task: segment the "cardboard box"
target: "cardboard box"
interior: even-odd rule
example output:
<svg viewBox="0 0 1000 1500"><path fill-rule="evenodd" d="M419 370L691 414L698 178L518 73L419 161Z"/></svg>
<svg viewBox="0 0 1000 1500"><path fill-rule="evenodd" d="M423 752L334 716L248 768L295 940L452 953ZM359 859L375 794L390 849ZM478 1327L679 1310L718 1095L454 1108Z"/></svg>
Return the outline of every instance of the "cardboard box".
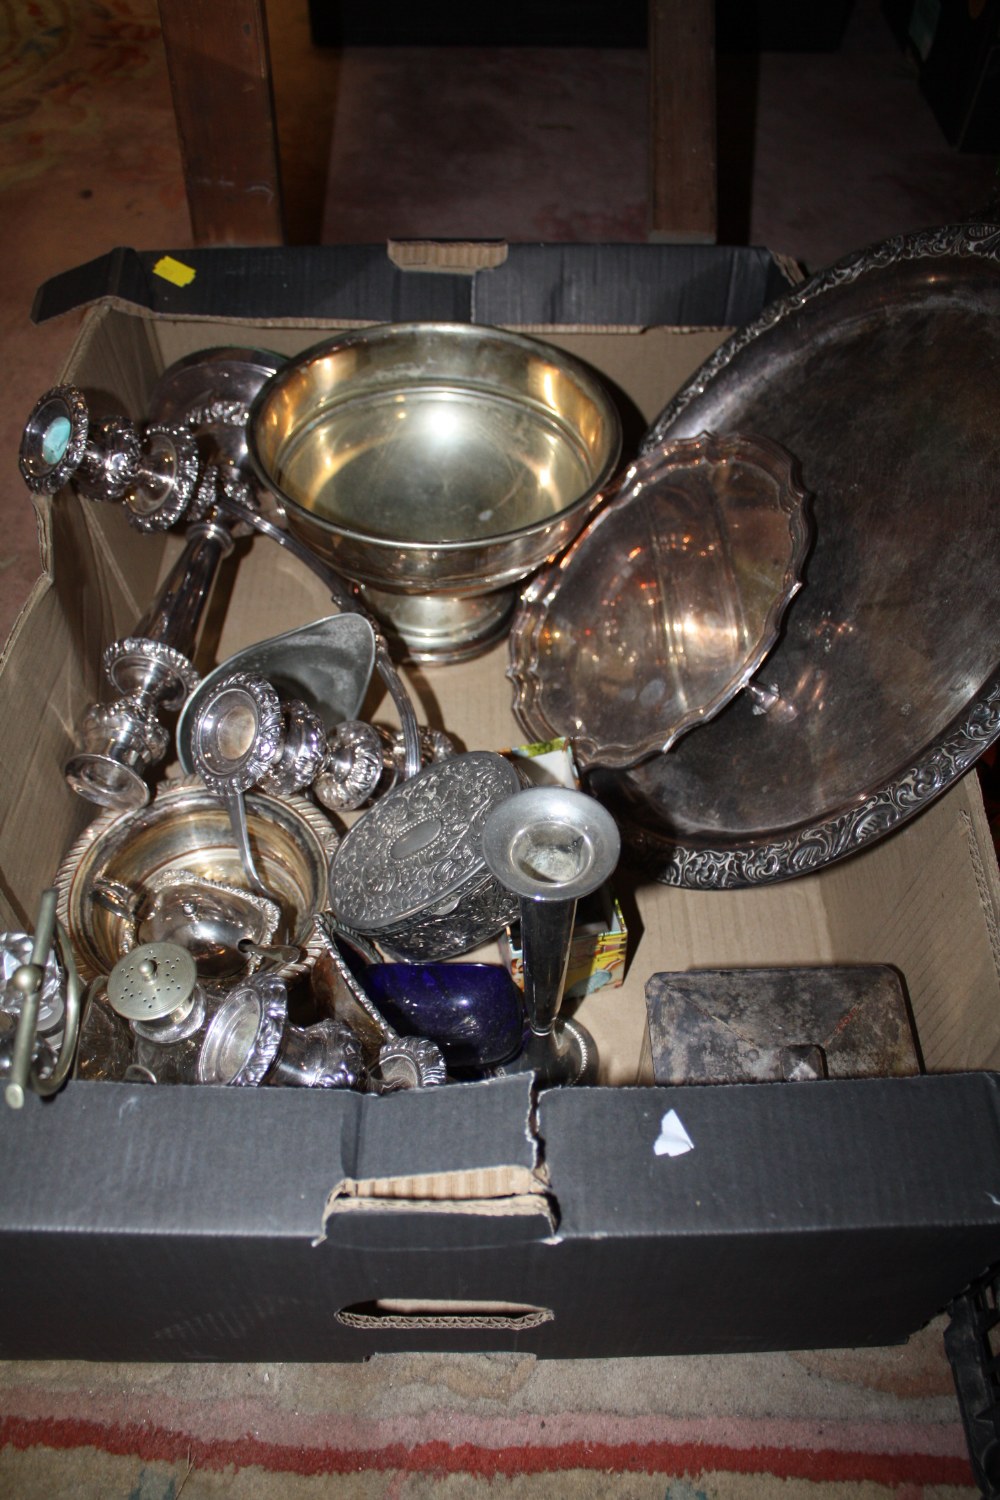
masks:
<svg viewBox="0 0 1000 1500"><path fill-rule="evenodd" d="M1000 1061L999 881L974 775L891 836L850 860L791 883L733 892L684 891L645 884L623 865L614 880L633 942L624 986L585 997L578 1012L601 1048L602 1087L534 1094L523 1078L381 1097L320 1092L72 1083L54 1100L0 1113L0 1357L197 1360L349 1360L388 1350L511 1350L570 1357L878 1344L904 1339L1000 1257L1000 1125L994 1069ZM121 252L42 290L38 314L96 296L65 373L94 396L139 415L159 370L199 346L254 344L293 353L347 320L467 316L542 332L600 368L641 428L723 337L725 321L753 316L784 279L765 252L646 247L513 247L492 270L423 274L397 264L434 264L434 251L309 251L184 252L197 275L185 288L161 281L153 257ZM64 786L60 768L83 707L98 694L100 649L136 622L179 542L138 536L116 510L62 494L38 508L44 574L3 656L0 690L2 924L30 928L39 896L91 811ZM928 1074L913 1078L661 1088L635 1086L645 1026L644 985L650 973L697 966L891 963L904 975ZM329 611L322 588L284 553L258 537L225 569L210 609L201 655L206 667L243 644ZM409 674L422 717L437 718L470 748L517 744L502 647L471 663ZM693 1148L674 1156L660 1146L664 1119L678 1121Z"/></svg>

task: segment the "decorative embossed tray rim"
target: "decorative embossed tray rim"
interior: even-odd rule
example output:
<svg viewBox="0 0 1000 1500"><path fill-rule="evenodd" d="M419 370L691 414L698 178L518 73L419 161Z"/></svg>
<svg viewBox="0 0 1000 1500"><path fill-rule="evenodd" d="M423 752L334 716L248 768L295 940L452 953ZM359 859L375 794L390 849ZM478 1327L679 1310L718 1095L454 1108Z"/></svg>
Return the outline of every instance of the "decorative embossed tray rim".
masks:
<svg viewBox="0 0 1000 1500"><path fill-rule="evenodd" d="M699 889L732 889L789 879L816 871L873 843L916 815L966 772L1000 735L1000 664L959 715L891 778L861 790L855 801L794 825L727 842L716 837L676 839L624 817L623 834L639 861L663 884ZM959 256L1000 265L1000 224L969 223L948 225L909 235L900 235L841 259L767 307L762 314L727 339L670 401L645 435L644 449L669 440L673 422L749 344L833 289L869 274L917 260Z"/></svg>

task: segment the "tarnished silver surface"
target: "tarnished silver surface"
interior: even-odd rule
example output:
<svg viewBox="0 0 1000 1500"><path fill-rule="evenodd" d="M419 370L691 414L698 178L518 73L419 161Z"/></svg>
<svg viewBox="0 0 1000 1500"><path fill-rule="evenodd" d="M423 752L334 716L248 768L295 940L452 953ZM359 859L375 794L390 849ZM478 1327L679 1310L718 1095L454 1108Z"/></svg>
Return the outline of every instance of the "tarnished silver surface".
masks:
<svg viewBox="0 0 1000 1500"><path fill-rule="evenodd" d="M53 886L42 893L29 959L15 968L7 981L7 1007L0 1012L0 1033L3 1041L4 1065L4 1100L11 1109L22 1109L28 1089L45 1098L60 1090L70 1075L78 1042L83 1000L83 987L70 939L58 913L58 892ZM47 967L52 953L57 953L65 983L61 1041L58 1052L48 1038L38 1034Z"/></svg>
<svg viewBox="0 0 1000 1500"><path fill-rule="evenodd" d="M280 752L260 779L261 788L276 795L286 795L306 788L311 784L322 766L327 753L327 737L321 718L299 699L283 702L283 741Z"/></svg>
<svg viewBox="0 0 1000 1500"><path fill-rule="evenodd" d="M30 490L36 493L53 494L60 490L90 457L99 462L98 453L90 444L90 414L86 400L77 388L65 385L52 388L40 397L29 414L22 432L19 450L19 466L22 477Z"/></svg>
<svg viewBox="0 0 1000 1500"><path fill-rule="evenodd" d="M363 1089L368 1078L360 1042L348 1026L331 1019L304 1028L287 1024L287 991L281 980L261 975L233 990L219 1007L206 1030L197 1061L196 1080L201 1083L237 1086L270 1086Z"/></svg>
<svg viewBox="0 0 1000 1500"><path fill-rule="evenodd" d="M65 979L54 948L46 958L38 996L38 1007L35 1030L40 1035L49 1036L61 1032L64 1023L65 1005L63 992ZM11 982L18 969L31 961L34 939L32 935L18 932L0 933L0 1009L15 1013L20 1010L21 996L19 990Z"/></svg>
<svg viewBox="0 0 1000 1500"><path fill-rule="evenodd" d="M237 498L231 487L225 488L219 500L219 509L232 523L249 525L252 529L272 540L296 557L322 581L336 604L347 612L358 614L372 626L375 636L375 666L398 712L405 745L405 776L412 776L420 767L419 729L413 703L392 658L381 627L362 602L359 587L345 579L301 540Z"/></svg>
<svg viewBox="0 0 1000 1500"><path fill-rule="evenodd" d="M131 944L129 919L94 902L94 883L109 880L144 896L159 872L166 870L244 890L246 882L227 812L207 789L192 778L164 784L146 807L127 812L110 810L98 816L72 845L58 871L59 915L69 934L84 979L108 972ZM249 836L269 890L281 913L276 940L301 949L301 959L279 970L279 977L292 978L309 967L322 946L314 926L313 915L327 906L329 858L337 844L337 834L324 814L304 797L273 798L256 791L246 796Z"/></svg>
<svg viewBox="0 0 1000 1500"><path fill-rule="evenodd" d="M325 763L313 786L314 795L323 806L334 812L360 809L378 790L385 772L385 741L376 726L359 720L351 720L338 725L329 735Z"/></svg>
<svg viewBox="0 0 1000 1500"><path fill-rule="evenodd" d="M102 655L102 666L109 681L123 695L138 697L154 695L162 707L169 710L177 708L194 689L199 680L197 671L185 653L164 640L141 636L130 636L108 644Z"/></svg>
<svg viewBox="0 0 1000 1500"><path fill-rule="evenodd" d="M995 499L1000 458L1000 226L955 226L893 240L840 262L797 288L723 345L671 402L648 435L650 445L709 431L753 431L779 441L797 457L811 499L816 534L805 586L788 609L782 634L762 673L783 712L756 713L746 694L658 759L628 773L595 771L590 785L618 814L627 840L646 865L666 884L722 889L807 874L880 838L923 809L1000 735L1000 512Z"/></svg>
<svg viewBox="0 0 1000 1500"><path fill-rule="evenodd" d="M93 902L122 921L120 940L128 950L138 944L168 942L179 944L194 957L200 978L216 985L248 977L265 959L271 966L275 957L271 944L282 914L275 903L251 892L191 873L188 869L167 867L147 876L142 895L117 882L95 879L90 888ZM298 950L293 948L281 962L293 962Z"/></svg>
<svg viewBox="0 0 1000 1500"><path fill-rule="evenodd" d="M371 623L361 615L345 613L326 617L240 649L204 676L185 704L177 724L176 740L179 758L186 774L194 770L191 758L191 728L203 700L214 691L220 682L238 672L265 679L282 699L303 701L319 715L328 731L345 720L356 718L365 697L375 664L375 635Z"/></svg>
<svg viewBox="0 0 1000 1500"><path fill-rule="evenodd" d="M467 951L497 934L516 913L516 899L501 887L485 867L482 850L482 829L492 809L519 788L519 778L510 763L494 752L473 751L438 761L383 796L346 834L330 867L330 904L335 917L347 927L376 938L380 947L397 958L417 960L448 957Z"/></svg>
<svg viewBox="0 0 1000 1500"><path fill-rule="evenodd" d="M389 324L342 335L290 360L262 389L251 411L248 438L251 462L282 503L291 530L344 575L376 591L371 607L395 629L418 659L441 660L469 654L495 635L512 601L499 593L527 575L580 529L595 491L608 480L618 460L621 442L619 414L597 378L574 358L536 340L475 325Z"/></svg>
<svg viewBox="0 0 1000 1500"><path fill-rule="evenodd" d="M308 1026L286 1026L273 1072L268 1081L273 1086L364 1090L368 1076L360 1041L348 1025L333 1019L327 1019Z"/></svg>
<svg viewBox="0 0 1000 1500"><path fill-rule="evenodd" d="M241 672L217 681L210 692L201 696L191 729L190 753L194 769L209 790L220 796L246 791L258 782L280 752L283 739L283 723L280 701L273 687L263 679Z"/></svg>
<svg viewBox="0 0 1000 1500"><path fill-rule="evenodd" d="M184 517L196 490L199 470L197 450L193 442L183 431L149 423L143 428L139 461L135 475L124 489L122 497L127 518L136 529L148 533L168 530ZM117 498L114 494L102 498Z"/></svg>
<svg viewBox="0 0 1000 1500"><path fill-rule="evenodd" d="M114 1012L107 1000L105 976L101 976L88 986L82 1012L74 1076L89 1081L123 1081L133 1061L134 1036L127 1022ZM156 1081L154 1076L146 1081Z"/></svg>
<svg viewBox="0 0 1000 1500"><path fill-rule="evenodd" d="M258 895L270 895L258 869L249 836L243 793L251 787L262 784L265 774L281 756L285 741L285 722L278 696L268 682L242 672L219 681L211 692L201 700L191 728L191 756L196 772L210 792L219 797L226 809L248 884Z"/></svg>
<svg viewBox="0 0 1000 1500"><path fill-rule="evenodd" d="M120 413L93 423L84 394L70 384L53 388L36 401L22 432L19 456L20 473L31 491L53 494L71 480L85 499L122 504L130 523L144 531L166 530L184 514L197 482L198 460L194 443L183 431L152 424L139 433L130 419Z"/></svg>
<svg viewBox="0 0 1000 1500"><path fill-rule="evenodd" d="M191 659L201 619L221 560L232 548L232 539L224 524L204 522L189 527L184 549L131 636L111 644L104 652L104 671L122 696L106 709L98 704L87 710L82 727L83 742L66 766L67 781L82 795L99 805L123 808L140 807L150 796L145 773L162 759L170 740L157 719L160 711L178 708L199 680Z"/></svg>
<svg viewBox="0 0 1000 1500"><path fill-rule="evenodd" d="M139 435L130 419L122 415L107 417L91 427L87 454L74 478L75 487L84 498L110 503L118 503L122 501L139 467L141 455Z"/></svg>
<svg viewBox="0 0 1000 1500"><path fill-rule="evenodd" d="M287 991L283 981L272 976L258 976L230 992L216 1012L206 1030L198 1057L196 1074L198 1083L234 1086L258 1086L264 1083L276 1061L287 1021Z"/></svg>
<svg viewBox="0 0 1000 1500"><path fill-rule="evenodd" d="M7 1010L0 1010L0 1084L6 1089L13 1066L18 1026L17 1013ZM43 1080L48 1078L54 1070L58 1061L58 1051L52 1040L40 1035L36 1031L29 1055L29 1065L33 1075Z"/></svg>
<svg viewBox="0 0 1000 1500"><path fill-rule="evenodd" d="M381 1047L373 1078L377 1091L385 1093L414 1088L439 1086L447 1083L447 1073L443 1054L436 1044L424 1038L398 1036Z"/></svg>
<svg viewBox="0 0 1000 1500"><path fill-rule="evenodd" d="M324 949L317 958L310 975L311 992L329 1017L346 1022L360 1039L369 1064L374 1064L384 1043L397 1039L398 1034L378 1009L348 961L343 948L344 939L337 931L328 912L317 916L317 929L323 941ZM364 955L372 962L380 961L378 953L372 950Z"/></svg>
<svg viewBox="0 0 1000 1500"><path fill-rule="evenodd" d="M95 703L88 706L81 719L77 747L64 765L64 775L71 788L91 803L120 810L142 806L150 796L146 772L163 758L169 745L169 734L141 696L126 696L109 703Z"/></svg>
<svg viewBox="0 0 1000 1500"><path fill-rule="evenodd" d="M178 428L172 428L153 443L160 458L168 447L178 461L182 451L191 457L193 468L186 460L177 483L184 488L189 521L187 545L157 602L135 631L190 652L201 609L221 554L232 548L232 536L259 532L293 553L324 581L338 607L368 622L374 634L375 664L397 709L406 745L406 776L414 775L421 765L417 722L413 705L396 668L380 629L362 602L357 585L348 582L304 542L277 524L275 504L261 505L262 494L273 502L273 490L259 485L255 493L209 438L208 445L219 462L206 465L200 484L197 480L197 453ZM124 450L116 436L112 460L93 448L87 402L77 388L65 386L48 391L35 405L22 433L20 468L27 485L36 492L50 494L95 465L114 481L114 495L129 508L131 501L119 483ZM156 518L157 504L140 507L151 526Z"/></svg>
<svg viewBox="0 0 1000 1500"><path fill-rule="evenodd" d="M776 444L738 434L722 439L708 433L652 450L629 468L585 530L527 587L511 630L508 674L515 687L513 710L524 731L536 742L564 736L572 740L575 760L582 773L595 764L623 768L670 747L683 733L715 716L753 676L775 641L785 607L799 589L810 533L792 457Z"/></svg>
<svg viewBox="0 0 1000 1500"><path fill-rule="evenodd" d="M321 771L312 782L312 792L321 804L332 811L358 810L377 795L383 795L405 777L406 746L399 731L353 719L338 725L328 737L326 757ZM455 744L445 732L421 725L419 735L422 762L424 766L456 754Z"/></svg>
<svg viewBox="0 0 1000 1500"><path fill-rule="evenodd" d="M730 1083L809 1079L908 1076L922 1071L905 996L898 972L884 964L801 968L713 969L651 975L645 989L653 1078L656 1085Z"/></svg>
<svg viewBox="0 0 1000 1500"><path fill-rule="evenodd" d="M159 720L157 711L177 708L198 682L198 674L188 657L165 639L138 634L111 643L103 653L102 664L109 681L121 696L110 703L89 704L81 720L78 747L63 769L69 785L88 800L102 806L126 808L142 806L150 796L145 774L164 758L171 738ZM163 620L167 635L174 633L171 621Z"/></svg>

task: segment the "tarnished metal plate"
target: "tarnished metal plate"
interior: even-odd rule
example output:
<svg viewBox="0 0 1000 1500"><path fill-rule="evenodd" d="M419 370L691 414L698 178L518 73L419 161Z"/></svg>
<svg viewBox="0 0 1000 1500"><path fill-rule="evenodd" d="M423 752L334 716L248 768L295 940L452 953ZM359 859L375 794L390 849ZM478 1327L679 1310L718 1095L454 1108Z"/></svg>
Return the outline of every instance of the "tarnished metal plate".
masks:
<svg viewBox="0 0 1000 1500"><path fill-rule="evenodd" d="M654 1083L658 1085L902 1076L921 1072L906 1000L898 973L888 965L714 970L653 974L645 987Z"/></svg>
<svg viewBox="0 0 1000 1500"><path fill-rule="evenodd" d="M809 873L870 843L918 812L970 766L1000 730L1000 226L953 226L889 242L836 264L781 300L724 344L670 403L648 434L648 446L710 430L753 432L779 442L797 458L812 501L815 537L803 587L786 612L784 632L759 678L775 694L771 713L743 694L668 753L631 772L595 772L591 786L619 815L626 839L662 882L674 885L725 889Z"/></svg>

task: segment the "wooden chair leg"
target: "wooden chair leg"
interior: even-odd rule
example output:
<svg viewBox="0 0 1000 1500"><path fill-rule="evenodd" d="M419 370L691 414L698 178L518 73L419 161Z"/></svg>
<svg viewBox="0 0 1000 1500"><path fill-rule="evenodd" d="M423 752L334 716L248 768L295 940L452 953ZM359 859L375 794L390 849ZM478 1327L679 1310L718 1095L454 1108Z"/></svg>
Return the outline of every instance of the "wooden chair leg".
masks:
<svg viewBox="0 0 1000 1500"><path fill-rule="evenodd" d="M715 38L713 0L648 0L648 28L650 124L650 240L714 244L717 234Z"/></svg>
<svg viewBox="0 0 1000 1500"><path fill-rule="evenodd" d="M178 130L194 243L198 245L229 244L279 244L284 242L283 208L264 0L159 0L161 24Z"/></svg>

